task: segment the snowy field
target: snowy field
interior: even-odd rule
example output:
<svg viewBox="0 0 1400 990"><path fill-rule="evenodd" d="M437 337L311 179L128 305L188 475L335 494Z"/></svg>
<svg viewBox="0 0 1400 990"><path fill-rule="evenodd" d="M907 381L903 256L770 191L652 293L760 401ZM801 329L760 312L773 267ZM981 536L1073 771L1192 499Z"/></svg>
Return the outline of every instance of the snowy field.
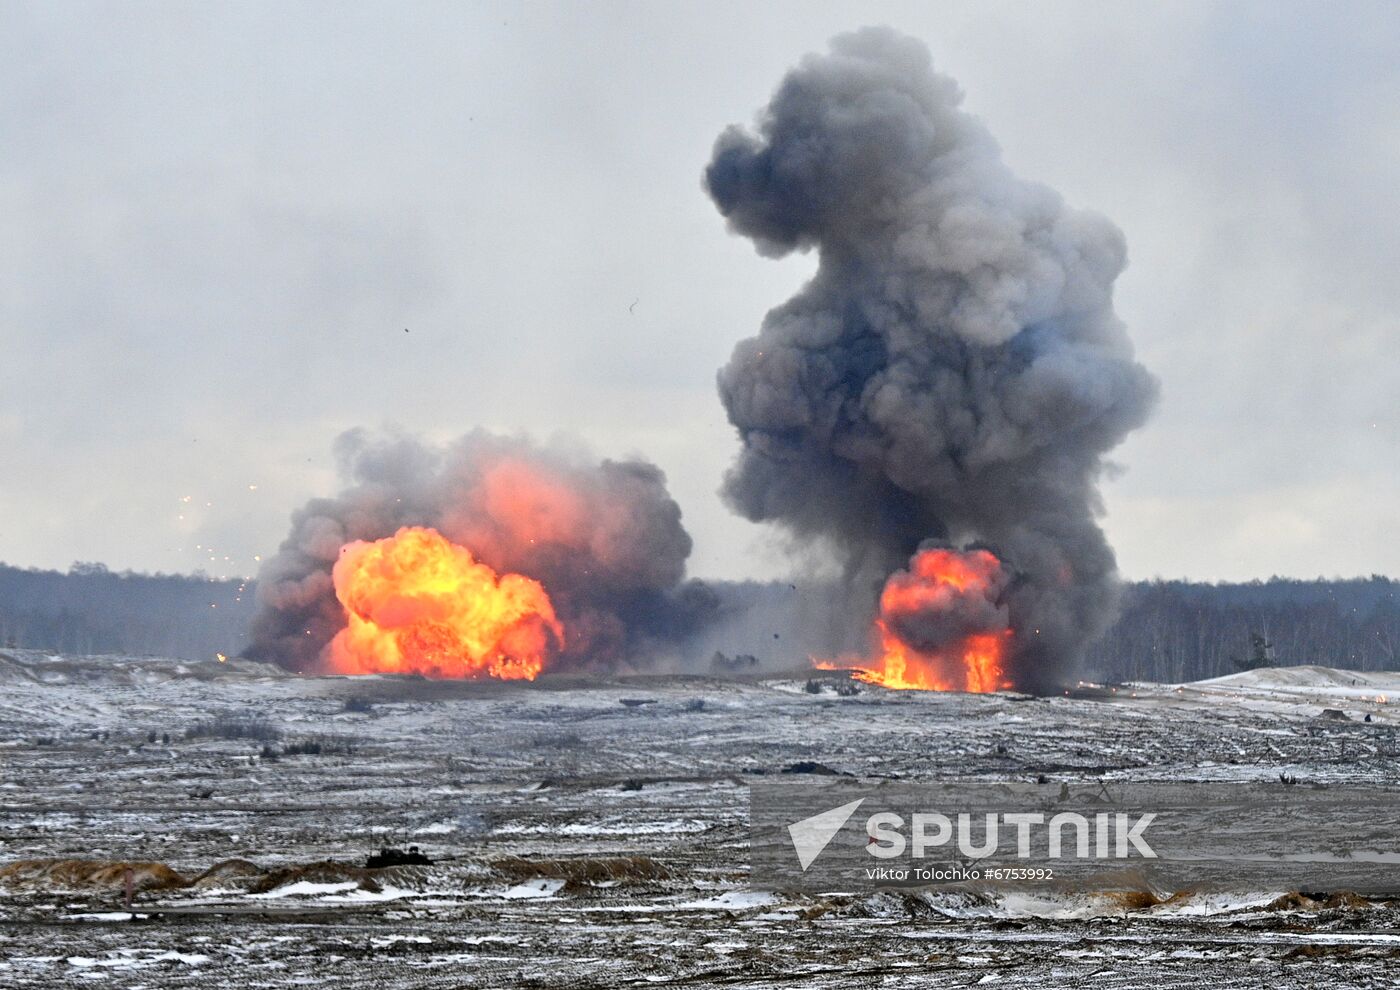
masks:
<svg viewBox="0 0 1400 990"><path fill-rule="evenodd" d="M842 674L821 673L822 693L808 693L804 676L737 681L676 677L543 681L524 686L377 678L296 678L256 664L67 657L12 651L0 654L0 987L562 987L667 984L746 986L1087 985L1114 987L1400 985L1400 906L1327 892L1253 891L1169 898L890 892L801 896L747 887L747 781L807 764L858 775L995 779L1275 780L1283 773L1303 783L1400 783L1400 676L1305 668L1252 672L1190 685L1130 685L1047 699L899 692L864 686L855 697L836 694ZM383 844L420 846L434 864L363 870L365 857Z"/></svg>

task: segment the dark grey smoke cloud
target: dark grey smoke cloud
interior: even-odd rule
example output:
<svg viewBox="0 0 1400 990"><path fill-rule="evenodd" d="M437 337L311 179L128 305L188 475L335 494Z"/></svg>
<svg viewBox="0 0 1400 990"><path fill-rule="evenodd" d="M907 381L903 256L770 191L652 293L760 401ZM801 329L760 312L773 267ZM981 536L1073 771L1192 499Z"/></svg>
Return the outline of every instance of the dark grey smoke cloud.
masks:
<svg viewBox="0 0 1400 990"><path fill-rule="evenodd" d="M497 571L522 573L543 583L566 630L565 649L550 670L603 666L663 656L708 620L718 606L708 587L683 578L692 544L660 470L644 460L596 461L579 449L536 446L525 440L476 431L439 448L405 435L376 436L355 429L338 438L335 455L348 486L337 497L314 499L293 514L291 532L275 555L264 562L257 580L258 609L251 624L250 656L309 672L320 668L322 651L346 620L333 591L331 570L345 543L389 538L402 526L431 526Z"/></svg>
<svg viewBox="0 0 1400 990"><path fill-rule="evenodd" d="M796 296L769 312L758 336L741 341L719 376L720 395L744 446L723 487L730 504L750 520L776 522L800 540L830 542L869 615L874 588L926 540L962 545L975 540L993 547L1015 574L1003 594L1016 635L1010 673L1021 687L1046 688L1069 676L1085 648L1114 618L1118 584L1114 556L1096 520L1104 454L1145 421L1158 389L1152 376L1138 364L1112 304L1113 283L1127 260L1122 234L1101 216L1068 208L1054 191L1012 175L983 124L959 108L961 95L954 81L933 71L925 46L888 29L867 29L834 39L829 54L807 56L784 79L752 130L732 126L718 138L704 183L732 231L750 237L764 256L817 250L819 270Z"/></svg>

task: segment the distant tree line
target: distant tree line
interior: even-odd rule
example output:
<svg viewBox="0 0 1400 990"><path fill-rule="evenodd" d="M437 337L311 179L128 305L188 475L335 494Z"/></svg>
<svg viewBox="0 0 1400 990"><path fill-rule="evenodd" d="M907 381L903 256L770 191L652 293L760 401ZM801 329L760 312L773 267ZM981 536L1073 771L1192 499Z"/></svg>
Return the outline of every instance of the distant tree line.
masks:
<svg viewBox="0 0 1400 990"><path fill-rule="evenodd" d="M202 574L176 575L111 572L102 564L76 563L66 572L0 566L0 649L7 646L82 654L147 654L206 660L218 652L234 653L242 646L253 603L251 582L240 592L240 580L216 580Z"/></svg>
<svg viewBox="0 0 1400 990"><path fill-rule="evenodd" d="M1240 584L1213 584L1166 581L1139 582L1128 585L1119 622L1091 649L1086 666L1090 675L1107 681L1140 680L1177 682L1215 677L1266 664L1285 666L1311 664L1367 671L1400 669L1400 582L1380 576L1346 580L1301 580L1277 578Z"/></svg>
<svg viewBox="0 0 1400 990"><path fill-rule="evenodd" d="M1281 665L1312 664L1362 670L1400 669L1400 581L1376 576L1345 580L1301 580L1277 578L1246 583L1138 582L1127 585L1120 621L1088 652L1085 676L1108 681L1143 680L1176 682L1220 676L1267 663ZM253 609L253 584L194 575L116 573L99 564L74 564L66 573L0 566L0 649L9 646L84 654L114 653L208 659L218 652L233 654L246 644L246 628ZM765 666L798 664L838 636L850 633L841 650L855 649L864 631L829 628L813 612L836 617L834 589L745 582L715 585L732 622L718 647L758 654ZM707 662L717 645L696 642L696 656Z"/></svg>

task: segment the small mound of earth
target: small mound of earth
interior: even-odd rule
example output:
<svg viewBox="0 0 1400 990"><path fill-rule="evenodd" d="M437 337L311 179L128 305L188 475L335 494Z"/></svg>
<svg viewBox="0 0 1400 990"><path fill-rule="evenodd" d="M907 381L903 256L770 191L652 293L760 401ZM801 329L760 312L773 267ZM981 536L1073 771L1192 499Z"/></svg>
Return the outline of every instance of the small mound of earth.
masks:
<svg viewBox="0 0 1400 990"><path fill-rule="evenodd" d="M221 887L230 886L248 888L265 873L264 869L251 861L236 858L222 861L210 867L190 881L191 886L202 887Z"/></svg>
<svg viewBox="0 0 1400 990"><path fill-rule="evenodd" d="M159 862L63 859L19 860L0 868L0 885L71 890L124 889L129 873L133 890L138 891L175 889L189 886L190 882L168 866Z"/></svg>
<svg viewBox="0 0 1400 990"><path fill-rule="evenodd" d="M357 889L370 893L381 893L385 882L399 887L424 878L422 868L403 866L374 869L330 861L323 861L309 864L274 868L262 875L250 888L250 893L267 893L295 883L326 884L356 883Z"/></svg>
<svg viewBox="0 0 1400 990"><path fill-rule="evenodd" d="M1323 893L1290 891L1277 898L1266 906L1265 911L1296 911L1311 912L1321 910L1348 909L1366 909L1374 906L1374 902L1367 898L1348 891L1332 893Z"/></svg>
<svg viewBox="0 0 1400 990"><path fill-rule="evenodd" d="M783 774L806 774L824 776L851 776L848 773L834 769L824 764L814 761L799 761L779 770Z"/></svg>

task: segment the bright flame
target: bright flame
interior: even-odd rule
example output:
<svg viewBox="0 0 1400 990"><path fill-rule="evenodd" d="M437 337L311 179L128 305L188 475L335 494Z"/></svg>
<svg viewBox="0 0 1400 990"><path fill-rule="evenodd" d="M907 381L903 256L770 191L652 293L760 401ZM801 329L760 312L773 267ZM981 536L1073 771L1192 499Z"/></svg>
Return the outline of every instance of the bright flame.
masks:
<svg viewBox="0 0 1400 990"><path fill-rule="evenodd" d="M1005 611L995 601L1006 577L999 560L987 550L963 551L937 548L920 551L911 561L910 569L893 574L883 589L876 623L881 653L872 662L851 667L859 679L892 688L987 693L1012 687L1005 670L1005 653L1013 632L1005 626ZM982 630L959 634L936 646L922 649L899 635L900 622L960 615L984 625ZM834 669L843 665L824 661L815 664L822 669Z"/></svg>
<svg viewBox="0 0 1400 990"><path fill-rule="evenodd" d="M535 580L512 572L501 575L475 559L468 549L450 542L433 528L403 527L394 536L371 543L358 541L344 547L332 573L336 595L346 611L347 623L327 647L328 666L333 672L355 674L383 672L414 673L441 678L534 679L544 667L551 651L563 644L564 634L545 589Z"/></svg>

